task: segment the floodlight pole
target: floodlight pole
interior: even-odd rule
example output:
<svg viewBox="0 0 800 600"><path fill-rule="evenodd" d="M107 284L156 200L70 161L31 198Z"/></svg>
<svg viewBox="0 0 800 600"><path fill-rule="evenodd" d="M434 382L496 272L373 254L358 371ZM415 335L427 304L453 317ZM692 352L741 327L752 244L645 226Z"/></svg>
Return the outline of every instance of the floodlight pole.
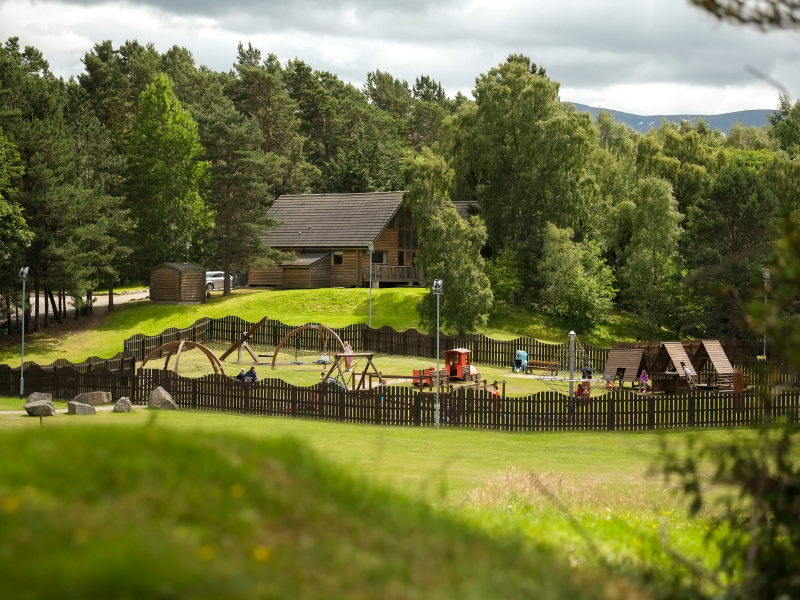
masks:
<svg viewBox="0 0 800 600"><path fill-rule="evenodd" d="M762 275L764 282L764 328L763 351L764 360L766 360L766 349L767 327L767 285L770 278L770 272L768 268L762 268Z"/></svg>
<svg viewBox="0 0 800 600"><path fill-rule="evenodd" d="M442 280L434 280L433 288L433 292L436 296L437 301L436 324L437 335L436 338L437 343L436 347L437 361L435 412L435 426L438 430L440 423L440 331L440 297L443 292L443 284Z"/></svg>
<svg viewBox="0 0 800 600"><path fill-rule="evenodd" d="M20 379L20 397L24 397L24 360L25 338L25 288L29 267L23 267L20 271L19 276L22 282L22 303L23 305L21 330L22 334L21 345L21 356Z"/></svg>
<svg viewBox="0 0 800 600"><path fill-rule="evenodd" d="M374 246L373 242L368 244L369 260L369 320L368 324L371 329L372 302L372 259L374 250Z"/></svg>
<svg viewBox="0 0 800 600"><path fill-rule="evenodd" d="M575 340L576 334L573 330L569 334L569 377L570 381L569 386L569 393L571 399L574 392L574 383L575 361Z"/></svg>

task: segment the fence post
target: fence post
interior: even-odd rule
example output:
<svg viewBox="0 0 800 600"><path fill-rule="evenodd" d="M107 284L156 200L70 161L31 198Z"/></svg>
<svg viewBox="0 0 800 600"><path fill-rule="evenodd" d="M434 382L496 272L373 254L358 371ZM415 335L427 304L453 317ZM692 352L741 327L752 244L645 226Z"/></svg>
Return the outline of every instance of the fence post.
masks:
<svg viewBox="0 0 800 600"><path fill-rule="evenodd" d="M421 426L421 393L416 392L413 398L413 410L414 426Z"/></svg>
<svg viewBox="0 0 800 600"><path fill-rule="evenodd" d="M607 400L607 431L615 431L615 413L616 393L612 392L606 396Z"/></svg>
<svg viewBox="0 0 800 600"><path fill-rule="evenodd" d="M382 406L383 394L382 389L385 390L385 386L378 386L373 389L374 399L374 405L375 425L382 425Z"/></svg>
<svg viewBox="0 0 800 600"><path fill-rule="evenodd" d="M695 394L690 394L687 404L688 413L687 417L687 422L689 427L694 427L696 419L696 403Z"/></svg>
<svg viewBox="0 0 800 600"><path fill-rule="evenodd" d="M197 380L193 378L192 382L191 391L192 396L191 397L191 403L192 409L197 409L198 400L197 395Z"/></svg>
<svg viewBox="0 0 800 600"><path fill-rule="evenodd" d="M648 400L647 430L655 430L655 398L651 396Z"/></svg>
<svg viewBox="0 0 800 600"><path fill-rule="evenodd" d="M338 421L345 421L345 399L346 393L339 390L337 392L339 399Z"/></svg>

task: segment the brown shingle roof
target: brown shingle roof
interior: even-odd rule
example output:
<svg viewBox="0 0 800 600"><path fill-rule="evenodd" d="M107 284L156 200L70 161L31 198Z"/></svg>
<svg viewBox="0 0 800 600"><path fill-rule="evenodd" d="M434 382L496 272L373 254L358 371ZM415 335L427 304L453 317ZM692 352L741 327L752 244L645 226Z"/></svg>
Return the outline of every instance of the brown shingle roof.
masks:
<svg viewBox="0 0 800 600"><path fill-rule="evenodd" d="M471 215L478 213L479 208L477 202L463 201L456 201L452 203L458 213L463 219L468 221Z"/></svg>
<svg viewBox="0 0 800 600"><path fill-rule="evenodd" d="M350 194L321 194L287 195L277 198L270 211L270 216L280 221L280 225L260 238L263 242L277 248L330 248L363 247L377 238L402 205L403 191Z"/></svg>

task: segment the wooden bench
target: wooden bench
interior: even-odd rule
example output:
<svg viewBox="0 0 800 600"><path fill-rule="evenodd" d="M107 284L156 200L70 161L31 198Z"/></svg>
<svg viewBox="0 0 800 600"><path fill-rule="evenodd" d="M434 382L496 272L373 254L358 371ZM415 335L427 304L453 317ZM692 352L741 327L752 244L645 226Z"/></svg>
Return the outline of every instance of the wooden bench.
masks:
<svg viewBox="0 0 800 600"><path fill-rule="evenodd" d="M530 373L534 370L540 370L549 372L550 374L554 376L558 374L560 368L560 364L556 362L548 361L528 361L525 371L526 373Z"/></svg>

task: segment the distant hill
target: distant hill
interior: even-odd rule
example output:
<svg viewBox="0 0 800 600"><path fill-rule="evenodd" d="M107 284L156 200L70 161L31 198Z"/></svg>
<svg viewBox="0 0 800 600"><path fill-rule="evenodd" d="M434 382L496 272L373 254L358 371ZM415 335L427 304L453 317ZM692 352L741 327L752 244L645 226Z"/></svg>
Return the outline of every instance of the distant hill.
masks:
<svg viewBox="0 0 800 600"><path fill-rule="evenodd" d="M663 119L676 123L687 119L693 121L700 118L709 123L712 129L718 129L727 134L735 123L741 122L746 126L755 126L759 127L769 124L767 116L775 113L774 109L747 110L715 115L653 115L645 116L608 109L603 109L611 113L615 120L623 122L641 133L645 133L652 127L659 127ZM580 112L589 112L596 119L601 109L571 102Z"/></svg>

